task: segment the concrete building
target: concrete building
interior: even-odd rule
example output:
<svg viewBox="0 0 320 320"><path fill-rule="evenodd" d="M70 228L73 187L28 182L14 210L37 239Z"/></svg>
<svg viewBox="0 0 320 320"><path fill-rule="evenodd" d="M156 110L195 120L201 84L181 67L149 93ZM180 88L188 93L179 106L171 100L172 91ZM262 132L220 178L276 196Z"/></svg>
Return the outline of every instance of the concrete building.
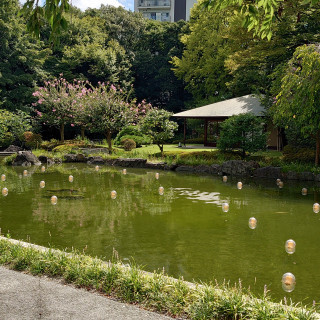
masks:
<svg viewBox="0 0 320 320"><path fill-rule="evenodd" d="M188 21L190 17L190 11L193 6L198 0L134 0L134 8L135 12L141 12L145 18L161 21L175 22L180 20L184 20Z"/></svg>

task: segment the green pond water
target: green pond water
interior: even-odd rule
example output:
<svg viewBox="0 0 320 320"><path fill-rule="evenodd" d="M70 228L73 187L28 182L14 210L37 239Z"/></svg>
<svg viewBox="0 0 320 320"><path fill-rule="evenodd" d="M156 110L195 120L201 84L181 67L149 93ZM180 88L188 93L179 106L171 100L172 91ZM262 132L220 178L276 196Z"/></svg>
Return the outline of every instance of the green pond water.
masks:
<svg viewBox="0 0 320 320"><path fill-rule="evenodd" d="M69 250L73 247L90 255L110 260L114 247L125 264L132 259L145 270L151 271L164 269L167 274L193 281L209 281L216 279L220 284L225 279L233 284L241 279L243 287L248 287L258 295L262 295L266 284L276 302L284 296L307 303L320 301L320 215L312 211L313 202L320 202L319 186L313 184L285 182L284 187L279 189L274 181L241 180L244 187L239 191L236 186L238 180L230 179L225 184L220 177L188 175L161 171L159 180L155 179L155 171L142 169L127 169L127 175L122 174L122 168L103 167L97 172L93 166L66 164L48 168L43 174L38 167L27 168L29 176L23 176L23 168L0 167L0 174L5 173L8 179L0 184L1 189L7 187L9 192L7 197L0 195L0 225L2 234L10 233L12 238L26 240L40 245ZM283 292L280 279L285 272L292 272L296 278L296 289L290 293ZM292 255L286 254L284 246L287 239L296 240L296 252ZM253 216L259 221L255 230L249 228L248 221ZM58 205L52 205L50 199L53 194L58 197ZM229 203L229 212L224 213L221 206L225 202ZM308 187L308 196L301 195L301 187ZM113 200L109 195L112 190L117 190L117 198ZM164 187L164 196L158 193L159 185ZM41 179L47 184L42 190L39 186ZM67 178L72 173L74 180L71 184Z"/></svg>

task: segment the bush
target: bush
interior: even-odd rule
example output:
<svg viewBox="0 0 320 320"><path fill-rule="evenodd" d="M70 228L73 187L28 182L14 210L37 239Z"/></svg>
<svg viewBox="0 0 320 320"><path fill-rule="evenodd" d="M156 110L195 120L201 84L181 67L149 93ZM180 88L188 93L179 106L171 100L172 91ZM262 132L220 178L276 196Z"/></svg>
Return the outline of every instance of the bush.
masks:
<svg viewBox="0 0 320 320"><path fill-rule="evenodd" d="M124 127L117 135L113 142L115 146L116 145L120 145L122 144L121 141L124 136L144 137L145 137L141 131L140 131L139 127L135 126L126 126L128 127ZM141 143L144 144L146 143Z"/></svg>
<svg viewBox="0 0 320 320"><path fill-rule="evenodd" d="M136 148L136 144L134 140L130 139L126 139L122 141L123 146L125 151L130 151Z"/></svg>
<svg viewBox="0 0 320 320"><path fill-rule="evenodd" d="M148 137L143 135L141 136L130 135L126 135L121 138L121 145L123 145L123 141L127 139L131 139L135 141L136 145L136 147L141 147L143 145L148 145L152 143L152 142L151 138Z"/></svg>
<svg viewBox="0 0 320 320"><path fill-rule="evenodd" d="M74 144L63 144L65 145L60 145L55 147L52 151L54 152L67 153L79 153L80 151L78 145Z"/></svg>
<svg viewBox="0 0 320 320"><path fill-rule="evenodd" d="M7 147L13 143L14 139L14 135L10 132L6 132L0 136L0 147L6 148Z"/></svg>
<svg viewBox="0 0 320 320"><path fill-rule="evenodd" d="M283 160L286 162L301 162L310 163L314 162L315 156L315 150L310 148L301 148L290 145L288 145L284 147L283 152Z"/></svg>
<svg viewBox="0 0 320 320"><path fill-rule="evenodd" d="M251 113L246 113L244 114L235 115L225 120L221 125L221 129L220 136L218 140L217 146L220 151L231 151L236 149L240 150L241 155L244 159L247 153L252 153L266 148L267 135L263 128L262 119L258 117Z"/></svg>
<svg viewBox="0 0 320 320"><path fill-rule="evenodd" d="M41 149L42 148L46 150L50 151L54 148L59 145L61 145L61 142L59 140L55 139L51 139L50 141L43 141L41 145Z"/></svg>
<svg viewBox="0 0 320 320"><path fill-rule="evenodd" d="M22 134L21 140L24 144L27 147L33 149L38 148L40 145L41 147L42 139L42 138L40 134L35 134L30 131L27 131Z"/></svg>

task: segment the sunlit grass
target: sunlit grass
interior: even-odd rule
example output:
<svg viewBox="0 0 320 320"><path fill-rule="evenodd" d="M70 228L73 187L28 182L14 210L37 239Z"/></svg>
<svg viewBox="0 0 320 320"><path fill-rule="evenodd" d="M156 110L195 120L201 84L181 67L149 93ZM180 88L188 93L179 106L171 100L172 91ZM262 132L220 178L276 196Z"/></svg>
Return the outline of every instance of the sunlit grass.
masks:
<svg viewBox="0 0 320 320"><path fill-rule="evenodd" d="M266 291L262 299L257 299L249 291L242 288L241 283L233 286L226 284L219 285L207 284L192 284L169 277L162 273L147 273L142 271L134 264L126 268L120 261L115 259L111 262L107 262L74 252L68 254L64 252L50 249L44 251L31 247L26 247L1 238L0 243L0 264L16 270L28 272L34 275L44 275L62 278L68 283L98 291L124 301L140 305L147 309L178 317L189 319L308 319L320 319L314 307L306 307L300 304L296 305L284 302L278 304L271 301Z"/></svg>

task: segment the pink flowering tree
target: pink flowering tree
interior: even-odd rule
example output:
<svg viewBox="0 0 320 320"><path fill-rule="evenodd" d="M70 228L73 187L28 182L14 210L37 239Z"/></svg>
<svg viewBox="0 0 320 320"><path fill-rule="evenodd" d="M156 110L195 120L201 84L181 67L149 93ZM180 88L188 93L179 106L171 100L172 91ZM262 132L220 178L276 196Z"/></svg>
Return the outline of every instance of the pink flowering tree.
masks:
<svg viewBox="0 0 320 320"><path fill-rule="evenodd" d="M43 124L56 127L58 128L60 132L61 142L64 142L64 131L65 125L69 123L73 126L72 119L73 118L72 111L72 107L75 100L76 95L80 87L80 83L75 82L72 84L68 82L60 74L60 78L45 82L43 87L39 87L32 95L38 98L37 102L33 103L33 106L37 108L36 110L37 117L40 118Z"/></svg>
<svg viewBox="0 0 320 320"><path fill-rule="evenodd" d="M131 124L136 124L145 113L149 106L145 103L136 106L135 101L129 102L127 98L128 96L123 90L112 85L101 83L97 88L93 88L90 98L92 102L91 107L93 124L92 131L103 133L106 138L110 152L112 151L112 134L119 132L122 128Z"/></svg>
<svg viewBox="0 0 320 320"><path fill-rule="evenodd" d="M91 130L93 123L93 108L94 106L92 102L93 97L94 89L88 81L84 82L85 81L79 81L74 85L75 89L72 94L73 98L71 105L71 115L72 121L71 125L76 125L80 127L81 131L81 137L83 141L85 137L85 130Z"/></svg>

